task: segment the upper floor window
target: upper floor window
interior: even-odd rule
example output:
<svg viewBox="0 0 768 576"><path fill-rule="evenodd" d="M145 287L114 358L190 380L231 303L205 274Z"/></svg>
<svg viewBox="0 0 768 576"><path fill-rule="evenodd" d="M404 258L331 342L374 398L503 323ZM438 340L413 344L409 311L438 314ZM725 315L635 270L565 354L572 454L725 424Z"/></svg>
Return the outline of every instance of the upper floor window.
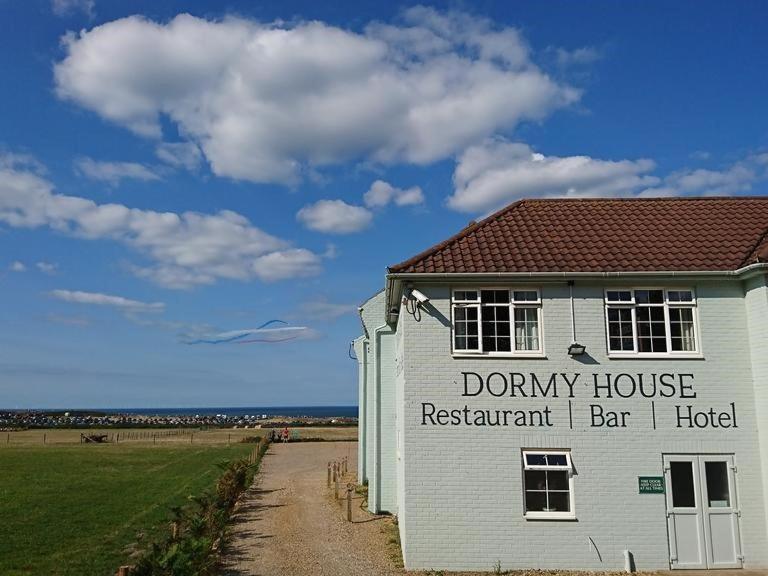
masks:
<svg viewBox="0 0 768 576"><path fill-rule="evenodd" d="M693 290L689 289L610 289L605 291L605 299L609 354L689 354L698 352L696 318L696 302Z"/></svg>
<svg viewBox="0 0 768 576"><path fill-rule="evenodd" d="M542 349L540 330L541 301L539 291L535 289L514 289L484 288L454 290L452 301L454 351L467 353L498 354L521 354L540 353Z"/></svg>

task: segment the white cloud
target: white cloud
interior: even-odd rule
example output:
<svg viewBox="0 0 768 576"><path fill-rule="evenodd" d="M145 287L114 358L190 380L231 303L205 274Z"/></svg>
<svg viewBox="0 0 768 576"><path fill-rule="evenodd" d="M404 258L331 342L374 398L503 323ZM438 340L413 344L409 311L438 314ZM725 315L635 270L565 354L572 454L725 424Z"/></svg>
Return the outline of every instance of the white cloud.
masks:
<svg viewBox="0 0 768 576"><path fill-rule="evenodd" d="M376 180L364 195L364 201L367 207L382 207L387 205L393 201L397 206L416 205L424 203L423 193L420 187L416 186L406 189L396 188L387 182L380 180Z"/></svg>
<svg viewBox="0 0 768 576"><path fill-rule="evenodd" d="M663 178L653 175L655 163L648 159L614 161L582 156L556 157L534 152L528 145L495 139L467 149L458 159L453 177L455 191L448 199L448 206L460 212L487 212L523 198L550 197L676 196L683 195L729 195L750 191L754 183L768 179L768 153L752 155L720 170L686 169L674 172Z"/></svg>
<svg viewBox="0 0 768 576"><path fill-rule="evenodd" d="M528 145L500 140L489 140L481 145L470 147L460 156L453 176L455 191L448 201L450 208L464 212L479 212L488 211L513 201L527 197L572 196L611 196L624 195L657 185L659 179L647 174L655 168L654 162L648 159L611 161L582 156L561 157L547 156L534 152Z"/></svg>
<svg viewBox="0 0 768 576"><path fill-rule="evenodd" d="M32 228L46 226L62 233L87 239L109 239L124 244L144 255L149 262L145 265L135 265L131 268L136 274L171 288L185 288L200 284L210 284L219 279L249 280L254 279L269 281L313 275L320 271L320 257L309 250L293 247L289 242L271 235L254 226L246 217L226 209L215 214L160 212L130 208L120 203L98 204L86 198L55 193L50 182L13 161L0 157L0 221L14 227Z"/></svg>
<svg viewBox="0 0 768 576"><path fill-rule="evenodd" d="M364 207L351 205L341 200L321 200L315 203L305 206L297 214L297 219L309 229L334 234L347 234L361 231L369 226L372 220L372 213Z"/></svg>
<svg viewBox="0 0 768 576"><path fill-rule="evenodd" d="M90 17L94 15L95 0L52 0L51 5L53 12L58 16L63 16L78 11L83 13Z"/></svg>
<svg viewBox="0 0 768 576"><path fill-rule="evenodd" d="M15 261L10 264L9 269L10 271L15 272L25 272L27 269L27 267L23 262L19 261Z"/></svg>
<svg viewBox="0 0 768 576"><path fill-rule="evenodd" d="M224 332L194 331L187 331L179 335L180 341L188 345L207 344L215 345L265 343L278 343L299 340L315 339L321 336L318 332L308 327L287 325L281 321L273 321L276 323L256 328L229 330Z"/></svg>
<svg viewBox="0 0 768 576"><path fill-rule="evenodd" d="M315 320L334 320L344 315L357 313L357 305L350 303L332 303L322 298L317 300L303 303L300 307L300 317L304 319Z"/></svg>
<svg viewBox="0 0 768 576"><path fill-rule="evenodd" d="M721 171L705 169L685 170L675 172L666 177L664 181L665 186L673 190L678 194L687 194L700 193L710 195L729 195L749 191L755 181L765 176L764 169L761 177L759 167L751 160L746 160L735 164Z"/></svg>
<svg viewBox="0 0 768 576"><path fill-rule="evenodd" d="M91 158L85 157L76 160L75 165L77 172L83 176L93 180L106 182L112 185L118 185L122 179L134 179L144 181L155 181L161 179L160 175L148 167L138 163L130 162L111 162L97 161Z"/></svg>
<svg viewBox="0 0 768 576"><path fill-rule="evenodd" d="M519 32L467 14L418 7L407 10L397 26L373 22L359 33L314 21L288 25L282 22L267 24L235 17L214 21L183 14L164 24L133 15L63 38L66 57L55 65L56 94L148 138L161 138L161 115L174 124L179 132L199 146L215 174L258 182L294 183L318 167L347 161L428 163L450 156L488 135L511 130L522 121L539 119L578 100L580 92L551 78L533 63L529 49Z"/></svg>
<svg viewBox="0 0 768 576"><path fill-rule="evenodd" d="M50 292L50 296L56 299L71 303L112 307L128 313L155 312L160 312L164 310L166 304L159 302L148 303L119 296L91 292L57 289Z"/></svg>
<svg viewBox="0 0 768 576"><path fill-rule="evenodd" d="M84 327L89 326L91 323L88 318L77 316L68 316L56 314L48 314L45 318L48 322L73 326Z"/></svg>
<svg viewBox="0 0 768 576"><path fill-rule="evenodd" d="M42 261L38 261L35 265L38 270L43 273L47 274L52 275L56 273L58 269L58 264Z"/></svg>
<svg viewBox="0 0 768 576"><path fill-rule="evenodd" d="M156 150L157 157L163 161L177 168L184 168L191 171L197 169L200 165L202 161L202 155L198 146L192 142L164 142L157 145Z"/></svg>
<svg viewBox="0 0 768 576"><path fill-rule="evenodd" d="M603 56L602 52L595 47L587 46L570 51L562 48L555 49L555 55L557 64L562 67L568 67L576 65L588 65L600 60Z"/></svg>

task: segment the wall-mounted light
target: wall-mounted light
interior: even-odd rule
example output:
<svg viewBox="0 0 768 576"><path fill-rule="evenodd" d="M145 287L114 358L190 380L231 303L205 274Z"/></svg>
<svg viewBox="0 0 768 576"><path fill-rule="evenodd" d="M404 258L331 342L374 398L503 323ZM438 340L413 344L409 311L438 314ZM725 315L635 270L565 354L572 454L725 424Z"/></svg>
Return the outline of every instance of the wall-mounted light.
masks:
<svg viewBox="0 0 768 576"><path fill-rule="evenodd" d="M585 354L586 349L585 345L580 344L576 342L574 342L569 345L568 350L568 354L571 356L577 356Z"/></svg>

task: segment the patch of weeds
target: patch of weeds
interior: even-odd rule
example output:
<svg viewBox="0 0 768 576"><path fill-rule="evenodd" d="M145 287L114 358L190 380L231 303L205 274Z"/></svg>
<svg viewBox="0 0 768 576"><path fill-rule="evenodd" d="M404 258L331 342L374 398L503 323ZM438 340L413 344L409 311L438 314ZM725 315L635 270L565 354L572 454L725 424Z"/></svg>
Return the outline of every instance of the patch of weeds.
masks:
<svg viewBox="0 0 768 576"><path fill-rule="evenodd" d="M262 457L268 448L269 442L265 441L260 443L255 464L244 459L221 464L222 473L213 489L191 499L189 506L172 508L174 530L171 534L150 543L149 548L138 554L131 574L137 576L211 576L218 573L219 555L226 535L229 518L240 496L247 490L259 468Z"/></svg>
<svg viewBox="0 0 768 576"><path fill-rule="evenodd" d="M399 530L397 518L394 515L390 521L385 521L382 527L382 531L387 537L388 550L390 558L398 568L404 568Z"/></svg>
<svg viewBox="0 0 768 576"><path fill-rule="evenodd" d="M367 482L363 484L359 484L355 486L355 494L362 496L360 507L362 509L366 509L368 502L368 486Z"/></svg>

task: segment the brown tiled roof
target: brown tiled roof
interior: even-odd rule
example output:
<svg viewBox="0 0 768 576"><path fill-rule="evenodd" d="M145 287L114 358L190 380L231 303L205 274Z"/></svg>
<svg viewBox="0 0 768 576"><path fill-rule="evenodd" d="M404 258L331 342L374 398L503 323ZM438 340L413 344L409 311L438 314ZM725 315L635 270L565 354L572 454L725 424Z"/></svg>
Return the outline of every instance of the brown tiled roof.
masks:
<svg viewBox="0 0 768 576"><path fill-rule="evenodd" d="M393 273L463 273L673 271L732 271L752 263L768 261L768 197L708 197L704 198L592 199L521 200L466 228L457 234L408 260L388 268Z"/></svg>

